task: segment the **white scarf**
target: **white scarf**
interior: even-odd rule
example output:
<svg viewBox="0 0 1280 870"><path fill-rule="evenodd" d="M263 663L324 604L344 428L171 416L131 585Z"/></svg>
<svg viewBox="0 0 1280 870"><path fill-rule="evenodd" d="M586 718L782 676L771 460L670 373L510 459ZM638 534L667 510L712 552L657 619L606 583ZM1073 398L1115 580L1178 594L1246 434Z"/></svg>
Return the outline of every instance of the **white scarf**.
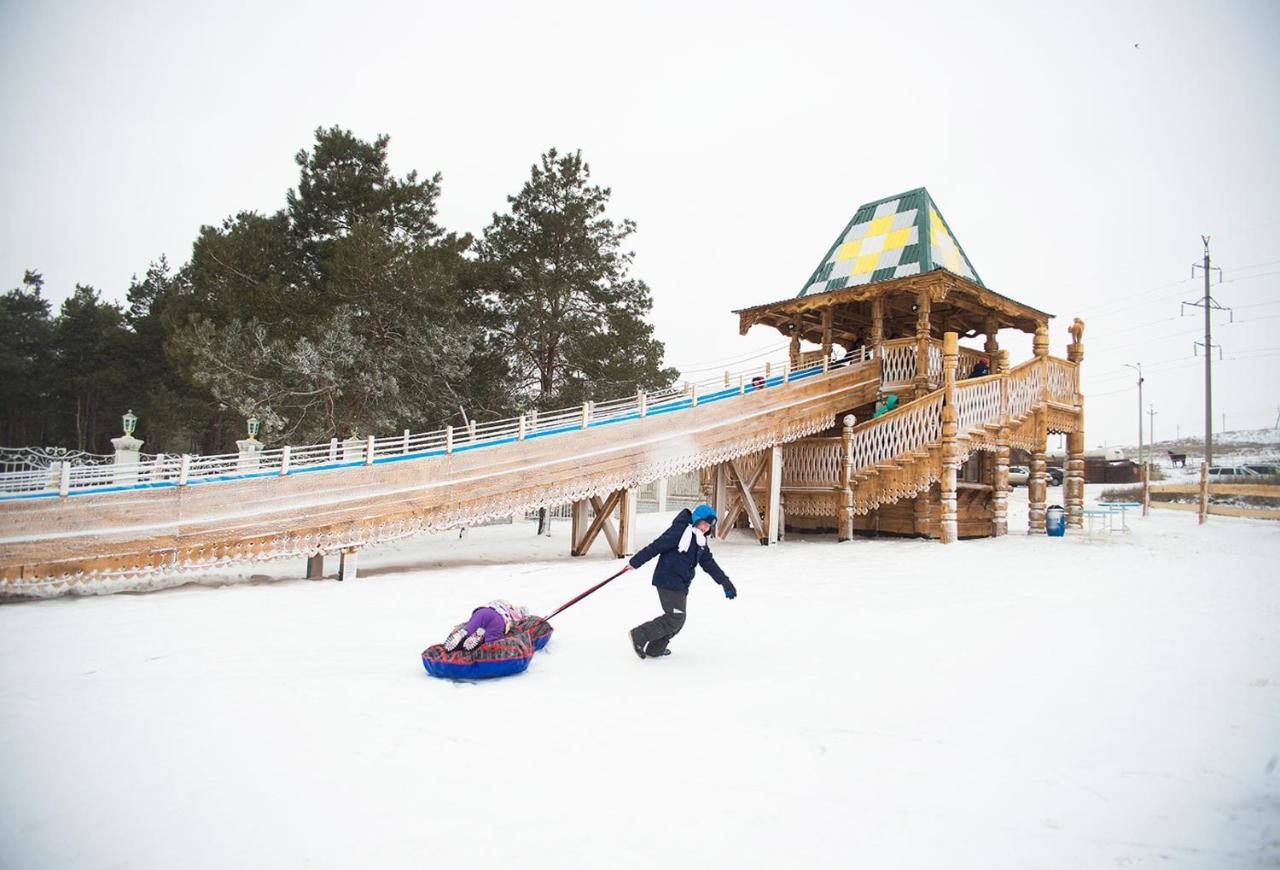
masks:
<svg viewBox="0 0 1280 870"><path fill-rule="evenodd" d="M680 541L677 548L679 552L687 552L689 548L691 540L696 538L698 544L701 548L706 546L706 539L703 533L691 524L687 526L681 537Z"/></svg>

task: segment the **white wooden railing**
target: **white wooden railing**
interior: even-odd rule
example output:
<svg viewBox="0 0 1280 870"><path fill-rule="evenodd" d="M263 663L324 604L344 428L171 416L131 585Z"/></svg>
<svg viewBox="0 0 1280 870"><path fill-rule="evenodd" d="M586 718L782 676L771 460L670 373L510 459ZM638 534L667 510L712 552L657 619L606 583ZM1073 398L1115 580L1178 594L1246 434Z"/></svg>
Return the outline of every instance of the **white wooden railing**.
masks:
<svg viewBox="0 0 1280 870"><path fill-rule="evenodd" d="M54 474L49 468L30 468L0 473L0 500L81 494L126 489L146 489L276 476L402 460L490 447L529 439L561 435L585 429L695 408L704 404L735 399L766 388L773 388L873 359L869 351L859 348L834 361L823 360L813 365L792 371L786 358L697 381L685 381L665 390L549 412L528 412L517 417L414 434L407 430L397 435L272 448L253 453L144 456L138 464L61 465Z"/></svg>
<svg viewBox="0 0 1280 870"><path fill-rule="evenodd" d="M882 366L882 381L886 386L908 384L915 379L917 368L918 340L914 338L902 338L883 341L879 346L878 353ZM941 384L943 364L942 342L930 337L927 349L927 375L930 386ZM967 378L979 361L989 357L984 351L960 346L957 378Z"/></svg>
<svg viewBox="0 0 1280 870"><path fill-rule="evenodd" d="M881 464L896 461L941 442L945 389L938 389L889 413L857 425L847 446L842 438L807 439L788 447L783 474L783 486L830 486L839 484L844 450L848 451L853 474L863 474ZM1006 373L961 381L954 386L958 438L985 435L986 426L1019 424L1039 405L1047 401L1074 403L1079 366L1071 362L1050 357L1030 359Z"/></svg>

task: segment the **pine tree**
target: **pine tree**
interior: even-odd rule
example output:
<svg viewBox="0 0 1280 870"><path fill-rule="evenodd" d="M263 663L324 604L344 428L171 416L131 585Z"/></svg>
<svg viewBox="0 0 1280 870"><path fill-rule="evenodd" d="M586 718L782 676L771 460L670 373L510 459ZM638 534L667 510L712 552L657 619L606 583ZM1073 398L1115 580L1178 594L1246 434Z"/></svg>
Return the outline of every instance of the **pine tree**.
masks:
<svg viewBox="0 0 1280 870"><path fill-rule="evenodd" d="M7 338L0 346L0 435L5 445L52 445L53 432L48 412L51 370L53 358L52 339L53 327L50 304L42 295L44 280L38 271L26 270L21 286L0 296L0 332Z"/></svg>
<svg viewBox="0 0 1280 870"><path fill-rule="evenodd" d="M651 325L644 320L653 305L647 285L629 275L633 254L622 246L636 228L631 220L614 221L605 214L611 191L590 183L590 168L578 152L562 155L552 148L531 169L531 177L518 194L508 198L510 213L494 216L479 247L481 260L498 269L489 301L496 326L524 392L538 408L547 409L594 398L611 398L639 390L668 387L676 373L662 366L663 344L653 338Z"/></svg>
<svg viewBox="0 0 1280 870"><path fill-rule="evenodd" d="M663 345L652 337L652 327L644 319L653 304L646 284L628 275L634 255L622 247L636 227L629 219L616 222L605 215L611 191L590 183L590 168L578 152L562 155L552 148L531 169L531 177L517 195L508 197L510 213L494 216L479 247L481 262L492 269L493 283L488 299L499 344L511 366L515 386L534 407L546 410L596 398L612 398L643 389L660 389L670 384L676 372L662 367ZM539 534L550 534L546 509L539 511Z"/></svg>
<svg viewBox="0 0 1280 870"><path fill-rule="evenodd" d="M483 348L483 332L473 329L478 307L460 290L470 267L463 256L472 239L447 232L436 222L440 175L421 181L413 171L397 179L386 165L387 136L367 143L339 128L317 130L314 149L298 153L299 186L288 193L286 208L267 218L249 212L201 233L188 272L194 310L173 347L189 359L193 378L240 415L257 414L266 429L289 439L315 439L439 426L471 399L475 353ZM488 384L478 394L490 397Z"/></svg>

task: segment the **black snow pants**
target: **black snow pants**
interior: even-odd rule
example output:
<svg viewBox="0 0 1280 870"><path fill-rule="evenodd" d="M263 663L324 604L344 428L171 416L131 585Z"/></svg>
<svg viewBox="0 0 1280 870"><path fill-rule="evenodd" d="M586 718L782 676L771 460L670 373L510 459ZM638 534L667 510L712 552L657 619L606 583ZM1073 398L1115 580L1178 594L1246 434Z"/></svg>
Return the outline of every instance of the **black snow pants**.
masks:
<svg viewBox="0 0 1280 870"><path fill-rule="evenodd" d="M686 607L687 593L656 586L663 615L637 626L633 631L636 638L641 642L646 644L645 650L648 655L658 655L667 648L668 643L683 627L686 617Z"/></svg>

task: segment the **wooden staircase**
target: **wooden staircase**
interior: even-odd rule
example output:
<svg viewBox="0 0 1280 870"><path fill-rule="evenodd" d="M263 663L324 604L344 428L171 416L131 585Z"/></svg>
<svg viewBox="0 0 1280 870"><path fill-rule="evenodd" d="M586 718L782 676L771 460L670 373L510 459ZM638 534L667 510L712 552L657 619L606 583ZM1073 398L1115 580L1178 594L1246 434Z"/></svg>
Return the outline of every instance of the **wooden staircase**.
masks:
<svg viewBox="0 0 1280 870"><path fill-rule="evenodd" d="M842 437L809 438L783 448L782 508L787 517L827 517L835 520L842 540L853 536L855 518L915 498L913 531L953 541L956 536L956 500L977 503L980 493L989 493L993 535L1006 531L1009 448L1018 446L1033 454L1032 506L1043 528L1045 440L1049 431L1082 434L1083 401L1078 388L1078 362L1049 357L1046 351L1004 373L957 382L955 336L950 333L943 355L943 386L862 424L846 415ZM987 484L956 481L956 471L979 450L993 454ZM1083 494L1082 462L1076 475L1071 474L1067 492L1068 511L1078 516ZM918 499L932 491L938 493L938 512Z"/></svg>

